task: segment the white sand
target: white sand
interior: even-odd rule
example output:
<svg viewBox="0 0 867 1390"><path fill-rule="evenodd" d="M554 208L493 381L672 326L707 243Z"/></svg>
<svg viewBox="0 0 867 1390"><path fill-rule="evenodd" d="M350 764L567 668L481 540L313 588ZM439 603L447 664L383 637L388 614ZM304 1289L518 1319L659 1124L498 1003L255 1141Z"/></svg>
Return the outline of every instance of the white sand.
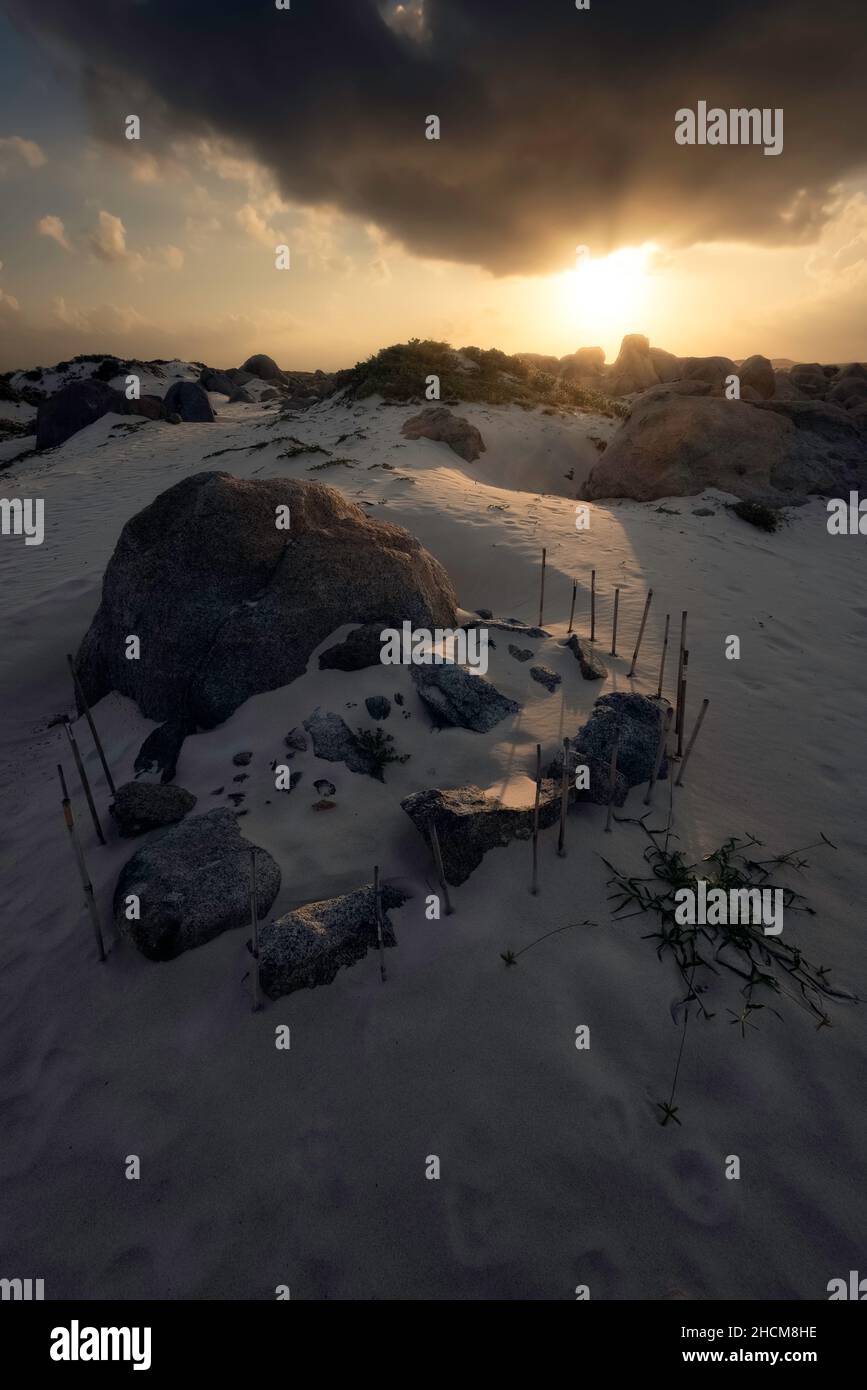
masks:
<svg viewBox="0 0 867 1390"><path fill-rule="evenodd" d="M468 405L490 447L478 464L465 464L439 443L403 441L399 424L418 407L318 406L280 429L357 460L357 468L307 472L322 456L276 461L281 447L201 461L209 451L268 438L269 409L215 400L218 424L124 428L110 415L44 458L31 458L3 474L3 495L46 498L45 545L0 541L4 924L2 938L2 1273L45 1278L47 1297L268 1298L285 1282L295 1298L570 1298L580 1282L597 1298L823 1298L828 1280L863 1264L867 1010L834 1004L830 1029L790 1006L743 1039L728 1018L738 994L727 978L713 988L714 1020L690 1022L676 1096L682 1127L658 1125L654 1102L668 1097L681 1034L674 966L655 957L652 918L610 919L602 855L638 870L646 840L634 825L605 836L599 807L570 814L567 859L555 856L556 828L541 841L541 895L529 895L530 845L494 850L454 897L455 915L426 921L424 896L436 889L430 857L398 802L419 788L476 783L515 805L530 804L536 741L547 760L605 690L654 691L664 615L689 608L690 717L706 695L712 704L684 786L674 793L675 828L690 859L750 830L773 852L815 842L823 830L839 848L814 851L802 885L818 915L786 917L785 932L842 987L865 995L863 706L854 688L867 614L867 577L856 538L828 537L822 502L793 511L788 529L768 537L732 517L713 494L663 504L593 506L590 531L578 532L565 471L589 467L610 422ZM246 792L242 832L276 856L284 875L274 913L369 882L374 864L414 897L392 916L398 940L383 987L374 953L325 988L297 993L251 1015L245 931L237 930L166 965L147 962L125 941L98 965L60 810L55 763L65 763L104 920L119 870L140 841L95 843L61 730L46 723L73 704L64 653L76 648L98 604L101 577L123 523L170 484L205 467L249 477L293 476L332 483L376 516L408 526L448 569L464 607L537 622L540 548L548 549L545 642L494 631L488 678L524 709L486 735L431 728L404 669L320 673L315 655L303 679L249 701L218 729L186 740L176 779L200 798L193 815ZM300 753L292 764L304 777L290 796L274 790L269 762L283 759L283 735L319 705L367 728L365 695L404 693L384 727L410 761L387 768L385 785ZM565 634L573 575L580 583L575 628L586 635L590 568L598 569L600 654L608 661L612 588L622 586L619 651L606 684L585 682L557 639ZM155 725L115 694L94 710L118 783L128 779L142 738ZM625 676L648 583L655 595L635 682ZM549 937L507 970L500 957L558 926L588 919L596 923ZM76 727L106 823L108 798L83 719ZM313 813L317 777L336 783L338 810ZM528 676L535 662L561 671L564 684L552 695ZM231 755L244 748L255 754L238 787ZM125 1155L142 1157L141 1181L124 1179ZM741 636L742 660L724 659L726 635ZM291 1051L274 1049L275 1026L291 1026ZM509 640L536 652L525 666L508 656ZM575 1050L575 1027L590 1024L590 1052ZM724 1179L728 1154L740 1155L742 1180ZM425 1180L425 1158L440 1157L441 1181ZM662 823L671 789L663 783L655 823ZM642 814L638 789L623 814Z"/></svg>

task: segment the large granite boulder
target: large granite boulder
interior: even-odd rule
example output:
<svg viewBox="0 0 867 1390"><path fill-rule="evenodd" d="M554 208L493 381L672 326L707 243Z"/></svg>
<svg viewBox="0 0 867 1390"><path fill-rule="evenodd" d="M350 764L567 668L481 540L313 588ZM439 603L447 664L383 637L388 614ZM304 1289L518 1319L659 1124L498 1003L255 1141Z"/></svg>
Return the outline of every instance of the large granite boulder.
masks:
<svg viewBox="0 0 867 1390"><path fill-rule="evenodd" d="M380 622L398 628L405 619L422 628L455 626L456 597L445 571L414 537L400 527L371 519L334 489L319 483L280 479L243 481L221 472L202 472L180 481L126 523L104 577L101 605L79 650L75 666L90 704L114 688L137 701L144 715L157 720L188 718L200 727L215 727L252 695L287 684L303 673L313 650L342 624ZM140 636L142 659L126 660L124 642L129 632ZM289 507L290 530L277 528Z"/></svg>
<svg viewBox="0 0 867 1390"><path fill-rule="evenodd" d="M815 362L794 364L789 370L789 377L791 381L803 395L811 399L824 399L828 386L828 379L821 365Z"/></svg>
<svg viewBox="0 0 867 1390"><path fill-rule="evenodd" d="M247 359L240 370L264 381L286 383L287 377L272 358L265 354L255 354Z"/></svg>
<svg viewBox="0 0 867 1390"><path fill-rule="evenodd" d="M532 832L535 809L506 807L496 797L488 795L479 787L471 785L455 789L428 789L413 794L401 802L402 807L430 846L429 823L432 819L437 832L446 882L457 887L466 880L491 848L503 847L516 838L526 839ZM541 829L555 824L560 814L560 782L544 779L541 784L539 822Z"/></svg>
<svg viewBox="0 0 867 1390"><path fill-rule="evenodd" d="M792 416L809 403L768 401L756 405L716 397L684 396L667 387L645 393L637 402L584 483L584 496L589 499L620 496L650 501L668 496L694 495L711 486L742 498L778 504L844 484L857 464L856 456L808 428L797 428Z"/></svg>
<svg viewBox="0 0 867 1390"><path fill-rule="evenodd" d="M774 369L769 359L759 354L755 354L742 362L737 370L740 381L742 396L745 388L753 388L761 399L769 399L775 395L776 387L776 381Z"/></svg>
<svg viewBox="0 0 867 1390"><path fill-rule="evenodd" d="M111 814L122 837L130 837L177 823L195 806L197 798L193 794L181 787L133 781L118 787L110 809Z"/></svg>
<svg viewBox="0 0 867 1390"><path fill-rule="evenodd" d="M727 377L738 374L738 370L732 359L724 356L716 356L698 357L693 356L682 359L682 376L684 380L704 382L709 385L714 394L720 395L724 392Z"/></svg>
<svg viewBox="0 0 867 1390"><path fill-rule="evenodd" d="M648 337L641 334L630 334L623 338L618 356L612 365L606 383L606 389L610 394L618 396L646 390L652 386L659 384L660 379L653 361Z"/></svg>
<svg viewBox="0 0 867 1390"><path fill-rule="evenodd" d="M124 393L113 388L103 381L88 379L74 382L38 402L36 423L36 448L40 450L56 447L109 412L125 415L131 413L131 407L139 403L127 400Z"/></svg>
<svg viewBox="0 0 867 1390"><path fill-rule="evenodd" d="M411 676L420 697L433 713L437 723L467 728L479 732L487 732L503 719L520 711L520 705L513 700L504 696L484 677L457 665L445 663L441 665L414 665L410 668Z"/></svg>
<svg viewBox="0 0 867 1390"><path fill-rule="evenodd" d="M456 416L445 406L427 407L418 414L406 420L401 429L403 436L412 440L423 438L445 443L461 458L469 462L474 461L484 452L486 447L479 430L464 417Z"/></svg>
<svg viewBox="0 0 867 1390"><path fill-rule="evenodd" d="M331 983L341 968L353 965L379 944L373 884L352 892L332 899L310 903L270 922L261 929L259 943L259 969L262 989L269 998L276 999L297 990ZM404 895L387 884L380 888L380 921L383 946L392 948L397 942L387 911L400 906L406 900Z"/></svg>
<svg viewBox="0 0 867 1390"><path fill-rule="evenodd" d="M162 961L175 958L185 950L204 944L228 929L250 925L250 842L242 837L234 813L224 807L190 818L154 837L125 864L118 879L112 903L117 931L128 934L145 957ZM257 890L259 918L266 916L279 890L281 877L278 865L264 849L257 850ZM129 920L126 915L127 897L132 894L140 900L140 920Z"/></svg>
<svg viewBox="0 0 867 1390"><path fill-rule="evenodd" d="M207 367L202 369L199 380L205 391L223 394L231 398L236 388L232 379L225 373Z"/></svg>
<svg viewBox="0 0 867 1390"><path fill-rule="evenodd" d="M650 358L658 378L661 383L673 382L681 378L683 373L683 359L663 349L650 347Z"/></svg>
<svg viewBox="0 0 867 1390"><path fill-rule="evenodd" d="M565 380L584 380L600 378L603 373L605 365L605 353L602 347L580 347L575 353L563 356L555 366L555 373Z"/></svg>
<svg viewBox="0 0 867 1390"><path fill-rule="evenodd" d="M199 383L184 381L176 381L166 393L163 403L166 415L177 414L183 422L195 423L214 422L215 416L205 389Z"/></svg>

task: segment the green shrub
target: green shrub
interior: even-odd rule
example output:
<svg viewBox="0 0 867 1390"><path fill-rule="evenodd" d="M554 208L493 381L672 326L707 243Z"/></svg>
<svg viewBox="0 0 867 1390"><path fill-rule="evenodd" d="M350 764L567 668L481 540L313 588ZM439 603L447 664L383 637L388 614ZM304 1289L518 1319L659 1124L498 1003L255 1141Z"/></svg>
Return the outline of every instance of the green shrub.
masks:
<svg viewBox="0 0 867 1390"><path fill-rule="evenodd" d="M742 500L732 505L731 510L743 520L767 532L774 532L779 529L782 519L780 512L762 503L746 500Z"/></svg>

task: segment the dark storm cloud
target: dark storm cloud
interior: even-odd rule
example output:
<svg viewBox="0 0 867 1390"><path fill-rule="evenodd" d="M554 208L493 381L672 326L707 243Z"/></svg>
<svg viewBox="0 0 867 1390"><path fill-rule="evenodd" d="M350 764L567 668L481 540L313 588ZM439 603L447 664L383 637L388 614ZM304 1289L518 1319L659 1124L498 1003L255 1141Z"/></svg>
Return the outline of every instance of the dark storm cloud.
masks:
<svg viewBox="0 0 867 1390"><path fill-rule="evenodd" d="M211 131L240 142L273 172L283 195L304 203L329 203L377 222L417 253L483 265L499 273L543 271L572 265L576 243L586 243L594 254L649 238L673 244L734 239L778 245L814 237L834 182L864 165L867 98L864 0L659 0L592 0L589 11L577 11L570 0L434 0L424 6L425 37L418 41L386 23L375 0L293 0L289 12L277 11L270 0L38 0L5 0L20 23L70 48L85 75L97 130L121 143L122 117L132 109L165 134ZM674 142L675 110L703 101L718 107L784 108L784 151L769 158L757 147L681 146ZM424 117L435 112L443 124L439 143L424 139Z"/></svg>

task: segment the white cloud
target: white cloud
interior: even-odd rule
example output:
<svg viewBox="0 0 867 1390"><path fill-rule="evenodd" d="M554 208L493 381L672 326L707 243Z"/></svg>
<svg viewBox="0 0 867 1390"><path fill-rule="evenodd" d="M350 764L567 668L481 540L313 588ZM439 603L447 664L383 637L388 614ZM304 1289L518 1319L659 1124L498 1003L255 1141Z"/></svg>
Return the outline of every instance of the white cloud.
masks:
<svg viewBox="0 0 867 1390"><path fill-rule="evenodd" d="M37 221L36 228L39 234L53 240L66 251L72 252L73 248L66 236L64 225L61 219L54 215L48 214Z"/></svg>
<svg viewBox="0 0 867 1390"><path fill-rule="evenodd" d="M46 156L39 145L34 141L17 136L0 138L0 177L11 168L16 166L20 160L31 168L39 168L47 162Z"/></svg>
<svg viewBox="0 0 867 1390"><path fill-rule="evenodd" d="M236 211L235 216L237 223L249 237L272 250L279 244L286 244L287 240L286 236L267 223L265 216L249 202Z"/></svg>

